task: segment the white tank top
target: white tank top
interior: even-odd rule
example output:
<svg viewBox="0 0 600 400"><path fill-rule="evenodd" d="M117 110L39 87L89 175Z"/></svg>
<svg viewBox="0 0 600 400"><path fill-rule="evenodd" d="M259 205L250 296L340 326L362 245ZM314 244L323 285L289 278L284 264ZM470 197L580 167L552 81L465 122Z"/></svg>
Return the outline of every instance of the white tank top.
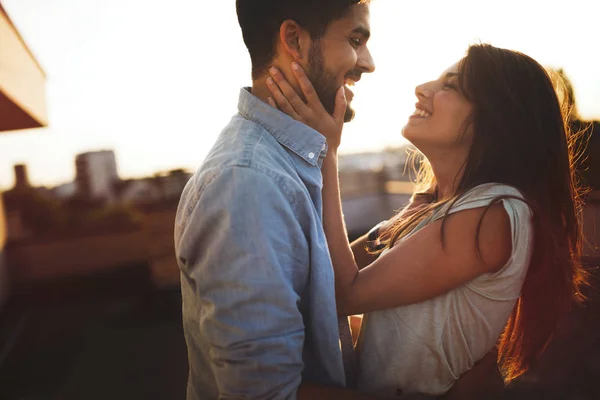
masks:
<svg viewBox="0 0 600 400"><path fill-rule="evenodd" d="M406 394L418 392L423 394L440 395L449 390L455 381L495 346L518 299L526 274L532 248L533 230L531 210L524 202L514 199L504 199L503 204L509 217L512 230L512 254L506 265L497 273L487 273L447 293L420 303L365 314L356 350L359 362L358 386L360 390L385 395L395 396L399 388ZM510 186L492 183L478 186L470 191L452 207L450 213L489 205L494 198L507 195L524 198L520 191ZM438 211L425 223L415 229L411 234L444 215L447 207Z"/></svg>

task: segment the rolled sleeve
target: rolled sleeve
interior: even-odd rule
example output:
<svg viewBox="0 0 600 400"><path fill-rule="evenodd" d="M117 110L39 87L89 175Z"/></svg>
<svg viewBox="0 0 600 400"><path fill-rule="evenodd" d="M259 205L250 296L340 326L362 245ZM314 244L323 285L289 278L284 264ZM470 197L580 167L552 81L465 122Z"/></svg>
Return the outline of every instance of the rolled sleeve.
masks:
<svg viewBox="0 0 600 400"><path fill-rule="evenodd" d="M283 183L263 173L249 168L235 167L223 171L203 189L195 205L190 207L187 223L177 246L182 271L192 292L189 300L184 299L184 325L198 345L206 350L207 359L216 383L220 399L295 399L303 368L302 353L305 332L302 315L299 309L301 290L307 283L308 265L302 263L302 252L308 252L306 241ZM192 301L195 306L185 305L186 301ZM190 322L197 326L190 327Z"/></svg>

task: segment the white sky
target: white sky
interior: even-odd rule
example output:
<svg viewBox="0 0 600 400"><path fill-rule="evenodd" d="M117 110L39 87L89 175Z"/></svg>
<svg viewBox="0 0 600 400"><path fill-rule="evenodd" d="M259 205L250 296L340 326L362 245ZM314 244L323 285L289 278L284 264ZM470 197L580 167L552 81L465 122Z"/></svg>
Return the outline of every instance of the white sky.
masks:
<svg viewBox="0 0 600 400"><path fill-rule="evenodd" d="M194 170L199 166L219 132L235 112L239 88L250 83L250 64L237 23L234 0L2 0L2 3L48 75L49 128L0 134L0 189L13 185L12 164L27 162L32 183L50 185L72 180L74 175L74 155L79 152L108 148L115 149L121 177L140 176L163 170L182 167ZM600 118L600 63L598 59L600 36L597 26L600 2L585 0L556 1L514 0L487 2L479 0L428 1L376 0L372 7L372 39L370 45L378 69L374 74L364 77L354 90L357 119L346 127L342 149L348 153L403 143L400 131L413 109L415 85L433 78L463 55L468 45L480 41L525 52L546 66L563 67L573 82L581 114L586 118Z"/></svg>

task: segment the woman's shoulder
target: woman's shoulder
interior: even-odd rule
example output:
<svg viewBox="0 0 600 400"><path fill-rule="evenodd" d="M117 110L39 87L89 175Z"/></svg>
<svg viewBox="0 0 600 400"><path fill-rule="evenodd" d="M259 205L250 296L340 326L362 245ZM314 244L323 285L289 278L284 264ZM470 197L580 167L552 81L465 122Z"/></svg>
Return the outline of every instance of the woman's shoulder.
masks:
<svg viewBox="0 0 600 400"><path fill-rule="evenodd" d="M503 207L495 211L504 210L509 222L508 229L510 240L510 258L496 271L485 274L475 279L466 286L484 296L496 300L514 300L519 296L524 277L527 271L529 255L532 249L532 244L531 240L533 232L532 211L523 192L514 186L497 183L487 183L476 187L467 193L463 204L468 204L462 209L471 208L470 205L485 207L497 201Z"/></svg>
<svg viewBox="0 0 600 400"><path fill-rule="evenodd" d="M490 206L493 203L503 202L505 206L509 204L520 209L528 208L527 200L522 191L515 187L510 185L499 183L486 183L477 186L467 191L462 195L458 197L456 201L449 204L450 213L454 213L463 210Z"/></svg>
<svg viewBox="0 0 600 400"><path fill-rule="evenodd" d="M476 186L465 193L463 197L470 198L490 198L507 196L514 197L525 200L524 194L516 187L511 185L500 183L491 182L489 183L481 184Z"/></svg>

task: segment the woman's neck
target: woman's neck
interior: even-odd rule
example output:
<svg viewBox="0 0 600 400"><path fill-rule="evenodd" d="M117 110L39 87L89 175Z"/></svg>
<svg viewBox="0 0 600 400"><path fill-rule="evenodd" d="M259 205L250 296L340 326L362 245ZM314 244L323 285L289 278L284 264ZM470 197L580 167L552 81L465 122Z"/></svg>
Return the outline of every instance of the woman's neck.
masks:
<svg viewBox="0 0 600 400"><path fill-rule="evenodd" d="M463 175L466 159L466 155L454 153L446 153L441 156L429 158L432 170L436 180L436 200L439 201L450 198L456 193L458 185Z"/></svg>

